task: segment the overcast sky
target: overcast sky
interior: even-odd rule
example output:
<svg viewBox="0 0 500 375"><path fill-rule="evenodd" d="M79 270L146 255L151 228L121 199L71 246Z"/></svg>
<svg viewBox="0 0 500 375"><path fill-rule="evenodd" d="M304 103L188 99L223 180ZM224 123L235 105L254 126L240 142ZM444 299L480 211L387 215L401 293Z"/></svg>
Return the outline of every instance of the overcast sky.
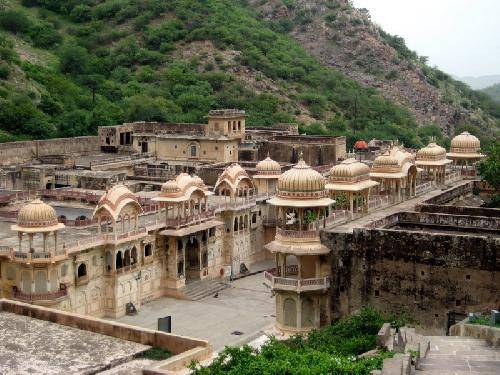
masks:
<svg viewBox="0 0 500 375"><path fill-rule="evenodd" d="M500 0L353 0L354 5L358 8L367 8L370 12L372 20L381 26L386 32L403 36L410 49L417 51L419 55L428 56L430 65L436 65L441 69L448 73L459 76L476 76L496 74L500 74Z"/></svg>

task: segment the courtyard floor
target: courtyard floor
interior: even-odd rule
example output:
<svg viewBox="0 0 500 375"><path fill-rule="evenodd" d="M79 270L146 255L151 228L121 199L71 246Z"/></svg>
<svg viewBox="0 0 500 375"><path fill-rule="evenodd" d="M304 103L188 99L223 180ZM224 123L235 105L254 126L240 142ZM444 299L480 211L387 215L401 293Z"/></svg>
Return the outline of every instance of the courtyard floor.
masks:
<svg viewBox="0 0 500 375"><path fill-rule="evenodd" d="M121 317L115 321L151 329L157 329L157 321L159 317L172 316L172 333L208 340L215 351L220 351L227 345L242 345L262 335L264 330L270 327L275 322L275 299L267 288L263 285L264 277L262 273L253 275L236 280L230 283L230 288L220 291L217 298L207 297L197 301L182 300L164 297L145 304L137 315Z"/></svg>

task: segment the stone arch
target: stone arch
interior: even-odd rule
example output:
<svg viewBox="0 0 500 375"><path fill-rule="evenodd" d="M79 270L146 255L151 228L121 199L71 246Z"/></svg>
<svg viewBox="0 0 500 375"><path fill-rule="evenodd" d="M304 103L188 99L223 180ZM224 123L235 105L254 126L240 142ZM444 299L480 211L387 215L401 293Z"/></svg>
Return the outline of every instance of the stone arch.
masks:
<svg viewBox="0 0 500 375"><path fill-rule="evenodd" d="M121 251L118 251L116 254L116 259L115 266L116 264L116 269L121 269L123 266L123 260Z"/></svg>
<svg viewBox="0 0 500 375"><path fill-rule="evenodd" d="M145 245L144 249L144 253L145 257L147 257L152 255L152 245L149 243Z"/></svg>
<svg viewBox="0 0 500 375"><path fill-rule="evenodd" d="M294 299L290 298L286 298L284 301L283 306L284 325L290 327L296 327L297 325L297 307L296 302Z"/></svg>
<svg viewBox="0 0 500 375"><path fill-rule="evenodd" d="M302 301L301 320L301 326L302 328L306 327L310 327L314 326L314 304L312 299L308 297Z"/></svg>
<svg viewBox="0 0 500 375"><path fill-rule="evenodd" d="M85 263L82 263L78 266L77 271L77 276L78 278L87 276L87 267Z"/></svg>
<svg viewBox="0 0 500 375"><path fill-rule="evenodd" d="M35 293L47 293L47 275L45 271L39 271L35 273Z"/></svg>
<svg viewBox="0 0 500 375"><path fill-rule="evenodd" d="M125 249L124 255L123 264L125 267L130 266L131 257L130 256L130 251L128 248L126 251Z"/></svg>

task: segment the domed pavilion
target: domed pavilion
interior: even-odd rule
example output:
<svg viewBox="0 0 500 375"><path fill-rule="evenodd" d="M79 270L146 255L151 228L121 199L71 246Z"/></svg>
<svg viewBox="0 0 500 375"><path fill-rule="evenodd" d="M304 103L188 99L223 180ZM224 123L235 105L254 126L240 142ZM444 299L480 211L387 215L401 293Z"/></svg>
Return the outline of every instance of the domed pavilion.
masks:
<svg viewBox="0 0 500 375"><path fill-rule="evenodd" d="M370 174L370 178L380 183L380 192L387 194L393 203L414 197L416 192L417 168L413 163L414 159L413 155L397 145L393 145L381 155L375 158Z"/></svg>
<svg viewBox="0 0 500 375"><path fill-rule="evenodd" d="M267 194L274 195L276 192L277 184L278 180L281 175L281 165L277 162L272 159L268 155L265 159L257 163L256 168L257 173L253 177L256 188L259 194Z"/></svg>
<svg viewBox="0 0 500 375"><path fill-rule="evenodd" d="M325 188L330 192L330 196L338 203L343 200L349 204L350 217L353 218L354 214L359 212L364 213L368 213L368 205L371 189L380 183L370 180L370 169L367 165L352 158L343 161L339 164L332 167L330 171L329 180Z"/></svg>
<svg viewBox="0 0 500 375"><path fill-rule="evenodd" d="M28 234L29 244L26 252L34 251L33 244L34 236L39 233L42 234L43 240L43 252L48 251L48 238L51 233L54 238L54 252L57 247L57 232L65 227L65 225L58 222L56 210L53 207L43 202L39 199L35 199L22 207L17 216L17 223L11 226L11 229L18 232L19 240L19 251L23 252L23 235Z"/></svg>
<svg viewBox="0 0 500 375"><path fill-rule="evenodd" d="M330 281L330 269L326 256L329 252L329 248L320 243L319 231L322 220L328 215L329 206L335 202L328 197L328 192L325 187L325 180L323 176L306 164L300 155L299 163L281 175L278 180L276 196L267 202L277 207L276 235L274 240L264 247L275 254L276 268L266 271L265 276L266 282L276 294L276 324L279 329L294 332L307 331L313 328L329 323L329 304L328 289Z"/></svg>
<svg viewBox="0 0 500 375"><path fill-rule="evenodd" d="M445 149L437 144L432 140L427 146L417 151L415 164L424 171L424 175L431 178L437 184L441 185L445 183L446 170L446 166L452 162L451 160L447 159Z"/></svg>
<svg viewBox="0 0 500 375"><path fill-rule="evenodd" d="M467 169L475 163L486 156L480 153L480 143L479 139L475 136L466 131L456 136L451 140L450 152L446 154L448 158L451 159L454 166L461 166L461 169Z"/></svg>

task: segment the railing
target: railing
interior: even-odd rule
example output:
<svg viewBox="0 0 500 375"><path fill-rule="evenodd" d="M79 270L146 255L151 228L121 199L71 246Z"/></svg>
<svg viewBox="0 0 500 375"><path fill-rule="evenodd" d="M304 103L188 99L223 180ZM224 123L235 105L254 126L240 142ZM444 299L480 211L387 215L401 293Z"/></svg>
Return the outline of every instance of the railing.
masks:
<svg viewBox="0 0 500 375"><path fill-rule="evenodd" d="M416 186L415 191L415 195L417 196L427 192L435 188L435 185L433 181L429 181L429 182L424 183Z"/></svg>
<svg viewBox="0 0 500 375"><path fill-rule="evenodd" d="M287 230L277 227L276 230L276 235L279 236L290 238L297 238L312 239L319 238L319 231L315 230L308 230L304 231L296 230Z"/></svg>
<svg viewBox="0 0 500 375"><path fill-rule="evenodd" d="M382 207L387 206L390 204L390 200L388 196L372 196L368 203L368 209L369 211Z"/></svg>
<svg viewBox="0 0 500 375"><path fill-rule="evenodd" d="M63 288L55 292L39 293L25 293L21 291L14 287L13 290L13 298L16 299L28 302L39 301L46 301L55 300L67 296L67 289Z"/></svg>
<svg viewBox="0 0 500 375"><path fill-rule="evenodd" d="M220 212L226 210L237 209L241 209L249 207L256 205L257 199L256 197L251 197L247 198L237 198L237 200L232 202L224 202L213 206L213 208L216 212Z"/></svg>
<svg viewBox="0 0 500 375"><path fill-rule="evenodd" d="M323 290L329 288L330 284L330 279L328 276L317 278L297 279L299 278L290 278L278 276L274 275L279 271L276 269L272 269L264 272L265 282L273 289L286 290L299 292L306 291Z"/></svg>
<svg viewBox="0 0 500 375"><path fill-rule="evenodd" d="M455 171L445 175L445 184L449 184L459 180L462 178L460 173L459 171Z"/></svg>
<svg viewBox="0 0 500 375"><path fill-rule="evenodd" d="M182 218L166 218L166 227L176 227L185 226L196 222L200 222L205 220L210 219L215 217L215 211L213 208L206 211L202 211L201 213L192 215Z"/></svg>

